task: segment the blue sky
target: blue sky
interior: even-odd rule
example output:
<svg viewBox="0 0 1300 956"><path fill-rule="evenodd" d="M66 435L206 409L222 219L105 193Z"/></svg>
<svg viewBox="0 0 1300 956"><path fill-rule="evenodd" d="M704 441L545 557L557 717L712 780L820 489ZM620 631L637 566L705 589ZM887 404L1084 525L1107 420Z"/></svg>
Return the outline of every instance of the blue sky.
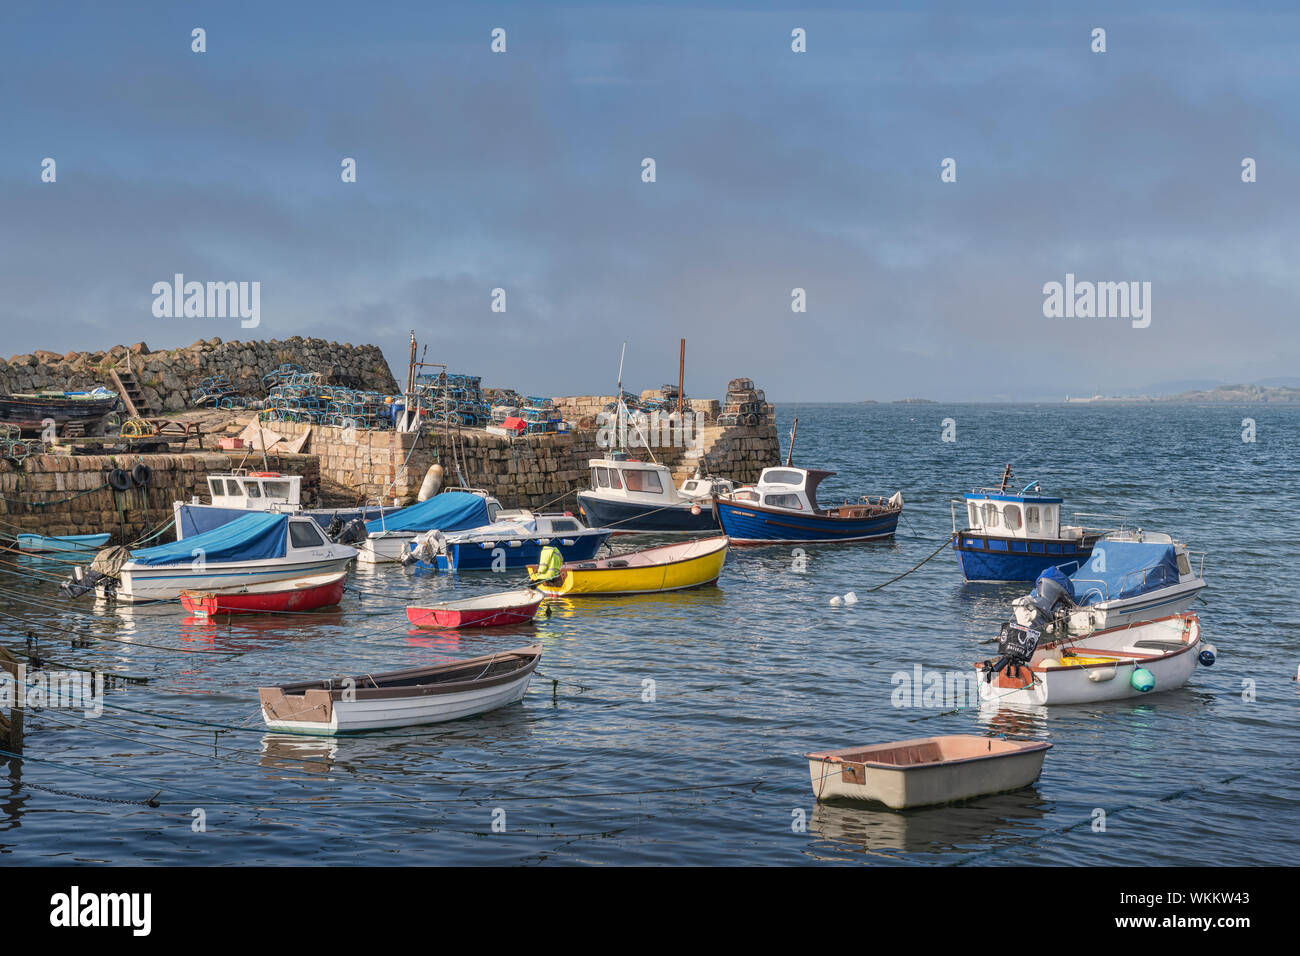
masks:
<svg viewBox="0 0 1300 956"><path fill-rule="evenodd" d="M4 353L105 347L143 339L158 349L216 335L226 339L307 335L382 345L395 369L404 365L408 330L414 327L431 360L533 393L611 392L621 343L628 341L627 383L640 389L676 378L677 338L688 337L688 392L718 396L731 376L752 376L777 401L925 397L951 400L1034 399L1194 380L1251 381L1297 376L1297 103L1299 13L1285 5L1107 4L819 4L295 3L76 4L8 2L0 10L0 280ZM155 319L151 286L179 272L194 280L262 282L262 324L254 333L230 319ZM1152 325L1140 330L1121 319L1045 319L1042 286L1069 273L1086 280L1152 282ZM341 158L357 159L358 182L340 182ZM190 52L192 28L207 30L207 53ZM489 51L492 28L506 29L507 53ZM1092 28L1107 30L1107 53L1090 52ZM42 158L57 160L57 183L40 182ZM940 182L942 158L957 160L957 183ZM806 29L808 53L790 51L793 28ZM1258 182L1240 181L1245 156L1258 161ZM791 312L792 288L806 289L808 312ZM641 160L656 159L657 183L641 182ZM507 313L489 310L495 287L506 289Z"/></svg>

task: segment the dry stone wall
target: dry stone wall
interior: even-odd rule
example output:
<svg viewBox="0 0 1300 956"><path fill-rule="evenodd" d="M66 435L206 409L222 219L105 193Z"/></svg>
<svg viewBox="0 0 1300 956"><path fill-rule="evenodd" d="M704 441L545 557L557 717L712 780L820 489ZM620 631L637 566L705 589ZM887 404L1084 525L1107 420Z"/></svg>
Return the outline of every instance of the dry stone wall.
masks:
<svg viewBox="0 0 1300 956"><path fill-rule="evenodd" d="M239 393L259 398L265 395L262 377L286 363L300 364L305 370L324 372L327 383L394 393L398 387L378 346L334 342L313 338L294 337L283 340L224 342L218 338L197 341L188 347L154 351L144 342L129 346L116 346L106 351L57 353L41 350L0 361L0 391L21 393L43 390L72 390L112 384L108 373L110 368L125 369L129 364L152 407L170 412L188 408L191 392L206 378L225 374Z"/></svg>

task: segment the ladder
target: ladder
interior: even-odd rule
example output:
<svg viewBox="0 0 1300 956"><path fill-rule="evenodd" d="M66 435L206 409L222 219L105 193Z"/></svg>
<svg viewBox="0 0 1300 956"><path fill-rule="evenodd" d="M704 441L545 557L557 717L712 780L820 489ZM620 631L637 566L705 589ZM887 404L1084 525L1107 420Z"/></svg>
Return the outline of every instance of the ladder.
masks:
<svg viewBox="0 0 1300 956"><path fill-rule="evenodd" d="M127 412L130 417L140 417L145 413L150 413L154 410L149 407L142 390L130 367L130 361L128 356L126 370L119 370L114 368L109 370L110 377L125 406Z"/></svg>

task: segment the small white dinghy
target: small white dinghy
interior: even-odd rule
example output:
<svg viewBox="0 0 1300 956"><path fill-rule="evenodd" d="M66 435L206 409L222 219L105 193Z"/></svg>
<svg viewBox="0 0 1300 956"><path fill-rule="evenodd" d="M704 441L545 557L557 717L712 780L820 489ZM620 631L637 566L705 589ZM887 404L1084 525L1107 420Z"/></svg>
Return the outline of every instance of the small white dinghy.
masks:
<svg viewBox="0 0 1300 956"><path fill-rule="evenodd" d="M896 810L948 803L1024 788L1038 779L1049 743L1018 741L970 735L946 735L808 754L813 791L817 801L846 800L879 803Z"/></svg>
<svg viewBox="0 0 1300 956"><path fill-rule="evenodd" d="M1067 638L1037 645L1038 632L1012 624L999 643L1001 658L976 665L982 700L1033 705L1076 704L1130 698L1181 687L1189 680L1199 661L1207 666L1215 662L1216 650L1201 643L1201 624L1196 614L1177 614L1153 621L1095 632L1085 637Z"/></svg>
<svg viewBox="0 0 1300 956"><path fill-rule="evenodd" d="M440 665L346 678L336 678L259 688L259 697L264 721L272 731L328 736L442 722L480 714L521 700L543 652L540 644Z"/></svg>

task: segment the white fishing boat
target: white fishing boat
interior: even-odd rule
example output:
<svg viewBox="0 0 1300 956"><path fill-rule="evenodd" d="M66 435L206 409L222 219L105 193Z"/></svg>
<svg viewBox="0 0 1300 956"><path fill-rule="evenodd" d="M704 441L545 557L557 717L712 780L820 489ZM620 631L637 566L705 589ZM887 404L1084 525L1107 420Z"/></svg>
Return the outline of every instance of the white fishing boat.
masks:
<svg viewBox="0 0 1300 956"><path fill-rule="evenodd" d="M350 508L306 508L301 504L302 476L272 471L249 471L240 469L227 473L209 474L206 480L210 499L206 504L196 495L187 502L175 501L173 505L178 539L209 531L251 511L261 511L282 514L298 514L313 518L323 529L339 528L356 519L369 520L401 510L397 505L384 505L377 503Z"/></svg>
<svg viewBox="0 0 1300 956"><path fill-rule="evenodd" d="M358 553L354 548L328 541L315 521L305 516L251 512L208 532L158 546L128 552L120 547L102 551L84 576L80 567L69 584L74 594L92 586L124 603L178 599L182 591L223 591L273 582L288 582L312 576L343 572Z"/></svg>
<svg viewBox="0 0 1300 956"><path fill-rule="evenodd" d="M949 803L1026 787L1038 779L1049 743L1020 741L970 735L946 735L807 754L814 795L820 801L847 800L882 804L894 810Z"/></svg>
<svg viewBox="0 0 1300 956"><path fill-rule="evenodd" d="M378 674L370 674L258 688L263 718L270 730L298 734L333 735L445 722L486 712L522 700L543 650L539 644L446 664Z"/></svg>
<svg viewBox="0 0 1300 956"><path fill-rule="evenodd" d="M1090 559L1068 574L1069 566L1050 568L1039 577L1033 592L1012 602L1016 622L1051 635L1061 634L1080 635L1149 620L1186 611L1206 585L1203 579L1204 552L1189 552L1185 545L1166 534L1139 530L1109 534L1095 544Z"/></svg>
<svg viewBox="0 0 1300 956"><path fill-rule="evenodd" d="M358 540L359 562L367 564L396 563L404 560L418 537L432 532L449 533L481 528L493 524L501 512L500 502L485 491L474 489L450 489L411 506L365 522L365 537Z"/></svg>
<svg viewBox="0 0 1300 956"><path fill-rule="evenodd" d="M981 699L991 702L1027 705L1079 704L1122 699L1175 689L1186 684L1199 662L1207 666L1215 661L1218 652L1202 643L1200 622L1196 614L1175 614L1158 620L1099 631L1083 637L1068 637L1038 645L1038 631L1008 624L1000 643L1001 658L977 664Z"/></svg>

